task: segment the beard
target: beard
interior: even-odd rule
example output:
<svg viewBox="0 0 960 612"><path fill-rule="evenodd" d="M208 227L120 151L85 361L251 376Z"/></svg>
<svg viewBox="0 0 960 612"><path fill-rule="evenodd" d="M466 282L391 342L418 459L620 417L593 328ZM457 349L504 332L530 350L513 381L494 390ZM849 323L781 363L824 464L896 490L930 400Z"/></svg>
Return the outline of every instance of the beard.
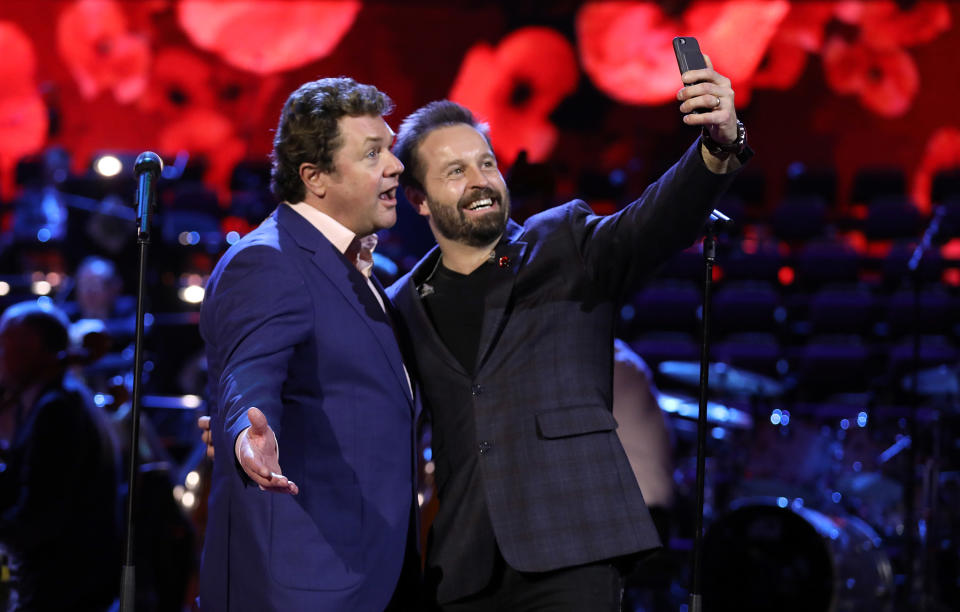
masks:
<svg viewBox="0 0 960 612"><path fill-rule="evenodd" d="M456 207L446 206L427 196L427 203L434 226L439 233L449 240L476 247L485 246L496 240L504 232L509 213L509 196L507 192L501 193L493 189L488 188L463 195L457 203ZM470 204L487 197L499 204L499 210L492 211L473 219L468 219L464 211Z"/></svg>

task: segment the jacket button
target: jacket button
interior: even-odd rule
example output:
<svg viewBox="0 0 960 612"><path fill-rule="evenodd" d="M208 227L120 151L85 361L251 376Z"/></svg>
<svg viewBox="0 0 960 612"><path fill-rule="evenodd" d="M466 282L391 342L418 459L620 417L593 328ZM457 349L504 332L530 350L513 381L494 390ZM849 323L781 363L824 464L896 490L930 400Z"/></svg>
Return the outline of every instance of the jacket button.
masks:
<svg viewBox="0 0 960 612"><path fill-rule="evenodd" d="M479 454L483 455L487 454L492 448L493 444L490 442L485 440L478 443Z"/></svg>
<svg viewBox="0 0 960 612"><path fill-rule="evenodd" d="M481 395L482 391L482 387L478 384L474 384L471 388L471 392L474 397Z"/></svg>

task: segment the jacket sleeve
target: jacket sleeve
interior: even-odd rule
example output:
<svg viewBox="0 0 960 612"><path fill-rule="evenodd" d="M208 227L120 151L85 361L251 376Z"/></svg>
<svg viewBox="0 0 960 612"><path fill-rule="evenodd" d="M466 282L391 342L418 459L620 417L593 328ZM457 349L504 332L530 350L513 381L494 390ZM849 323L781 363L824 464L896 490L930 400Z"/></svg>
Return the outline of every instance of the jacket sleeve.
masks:
<svg viewBox="0 0 960 612"><path fill-rule="evenodd" d="M204 335L215 345L223 364L217 386L216 400L225 438L232 456L232 444L240 433L250 425L246 414L249 407L256 407L264 413L271 427L279 435L283 408L282 393L290 361L298 345L310 341L313 324L313 307L303 279L277 249L267 246L251 246L241 251L227 264L216 285L211 314Z"/></svg>
<svg viewBox="0 0 960 612"><path fill-rule="evenodd" d="M615 214L607 216L597 216L584 202L577 202L570 210L569 223L576 246L589 275L600 285L609 296L619 297L636 286L675 253L691 245L699 236L717 200L731 183L737 172L720 175L711 172L702 161L698 140L690 146L683 156L655 182L648 186L640 197Z"/></svg>

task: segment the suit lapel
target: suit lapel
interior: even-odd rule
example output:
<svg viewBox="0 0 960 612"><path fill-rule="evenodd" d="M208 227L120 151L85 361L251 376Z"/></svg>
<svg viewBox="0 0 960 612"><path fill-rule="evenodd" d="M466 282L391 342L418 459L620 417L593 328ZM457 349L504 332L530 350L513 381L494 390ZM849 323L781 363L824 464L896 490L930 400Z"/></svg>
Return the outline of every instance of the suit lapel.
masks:
<svg viewBox="0 0 960 612"><path fill-rule="evenodd" d="M425 342L431 345L431 352L442 356L444 362L448 364L461 375L469 377L470 375L441 339L429 317L423 304L420 294L439 262L440 254L439 248L435 246L421 261L414 269L410 276L410 282L402 290L404 304L397 304L406 316L406 320L411 332L411 343Z"/></svg>
<svg viewBox="0 0 960 612"><path fill-rule="evenodd" d="M381 283L375 275L371 275L371 279L375 288L383 303L386 310L385 314L390 328L390 335L393 340L393 346L396 346L399 352L398 356L400 360L398 364L394 359L390 361L392 367L395 373L401 380L406 391L407 398L413 403L415 399L413 395L414 391L412 377L408 379L409 368L405 371L405 365L400 348L400 339L397 332L396 319L394 308Z"/></svg>
<svg viewBox="0 0 960 612"><path fill-rule="evenodd" d="M409 385L403 371L402 360L397 339L387 315L381 307L367 284L366 279L322 234L305 219L287 206L281 205L277 212L278 223L291 235L301 248L313 253L311 261L357 312L376 338L402 389L405 397L412 403Z"/></svg>
<svg viewBox="0 0 960 612"><path fill-rule="evenodd" d="M477 370L481 368L496 342L506 322L515 283L527 243L514 240L520 233L521 228L511 221L506 238L495 248L493 264L496 268L486 293L483 321L478 349Z"/></svg>

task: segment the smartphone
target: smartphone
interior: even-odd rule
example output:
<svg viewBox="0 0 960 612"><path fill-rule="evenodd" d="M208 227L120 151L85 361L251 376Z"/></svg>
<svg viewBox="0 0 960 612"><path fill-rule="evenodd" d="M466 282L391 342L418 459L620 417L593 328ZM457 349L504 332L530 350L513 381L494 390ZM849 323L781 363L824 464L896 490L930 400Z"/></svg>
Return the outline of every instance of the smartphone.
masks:
<svg viewBox="0 0 960 612"><path fill-rule="evenodd" d="M680 71L681 74L689 70L703 69L707 67L696 37L675 37L672 42ZM708 112L708 109L697 109L691 112L699 114L700 113Z"/></svg>
<svg viewBox="0 0 960 612"><path fill-rule="evenodd" d="M697 40L693 37L675 37L672 42L678 64L681 74L690 70L703 69L707 67Z"/></svg>

